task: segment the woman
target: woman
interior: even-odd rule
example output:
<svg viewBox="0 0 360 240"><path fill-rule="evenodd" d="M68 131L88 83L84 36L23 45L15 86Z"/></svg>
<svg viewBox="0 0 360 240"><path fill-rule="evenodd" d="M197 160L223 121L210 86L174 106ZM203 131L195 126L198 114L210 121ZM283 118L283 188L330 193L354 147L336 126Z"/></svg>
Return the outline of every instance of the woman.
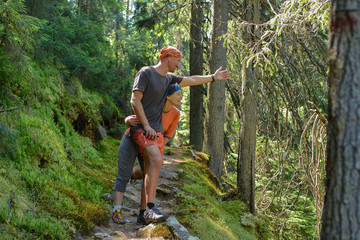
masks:
<svg viewBox="0 0 360 240"><path fill-rule="evenodd" d="M121 141L119 151L118 172L113 189L114 207L112 217L113 221L118 224L124 224L127 222L121 218L120 212L126 186L130 179L133 165L136 157L139 153L138 146L130 136L130 130L127 129ZM169 88L168 95L164 104L162 117L164 136L164 147L169 141L175 131L180 115L180 111L174 106L180 106L182 98L181 89L178 84L172 84ZM140 210L137 221L137 224L145 224L144 213L146 206L146 201L144 191L144 183L143 185L141 195L141 201ZM136 115L130 115L125 119L125 123L129 126L132 126L140 124L139 120L136 117ZM139 162L143 169L143 161L140 155L139 161ZM145 174L148 167L145 160ZM167 216L158 220L157 222L165 220ZM155 207L153 211L158 211Z"/></svg>

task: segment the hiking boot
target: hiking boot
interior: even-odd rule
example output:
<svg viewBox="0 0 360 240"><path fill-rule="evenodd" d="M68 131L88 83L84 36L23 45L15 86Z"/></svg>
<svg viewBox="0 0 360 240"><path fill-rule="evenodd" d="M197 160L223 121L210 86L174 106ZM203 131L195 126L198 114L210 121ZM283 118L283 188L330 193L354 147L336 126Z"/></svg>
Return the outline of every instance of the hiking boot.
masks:
<svg viewBox="0 0 360 240"><path fill-rule="evenodd" d="M122 219L121 214L121 209L119 208L115 210L116 211L112 213L112 219L116 224L120 224L123 225L127 223L127 221Z"/></svg>
<svg viewBox="0 0 360 240"><path fill-rule="evenodd" d="M146 224L148 224L152 222L155 223L165 221L169 216L168 214L160 212L157 208L151 208L153 209L146 210L144 214L144 216Z"/></svg>
<svg viewBox="0 0 360 240"><path fill-rule="evenodd" d="M145 220L144 216L142 216L138 215L136 224L139 225L147 225Z"/></svg>

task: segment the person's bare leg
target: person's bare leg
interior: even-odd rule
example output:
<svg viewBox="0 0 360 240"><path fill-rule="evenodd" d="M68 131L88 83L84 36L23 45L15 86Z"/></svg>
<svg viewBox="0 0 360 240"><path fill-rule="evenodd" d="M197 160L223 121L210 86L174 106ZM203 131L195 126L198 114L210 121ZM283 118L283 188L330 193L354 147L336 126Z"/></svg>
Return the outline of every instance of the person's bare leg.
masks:
<svg viewBox="0 0 360 240"><path fill-rule="evenodd" d="M148 170L145 176L145 188L146 202L149 203L154 203L155 199L157 185L158 177L160 170L161 167L163 163L163 158L158 146L156 145L151 145L144 148L144 154L146 158L148 161Z"/></svg>
<svg viewBox="0 0 360 240"><path fill-rule="evenodd" d="M141 196L140 209L146 209L146 199L145 190L145 186L143 182L141 192Z"/></svg>
<svg viewBox="0 0 360 240"><path fill-rule="evenodd" d="M116 205L122 205L123 200L124 196L124 192L113 191L113 204Z"/></svg>
<svg viewBox="0 0 360 240"><path fill-rule="evenodd" d="M149 209L145 211L144 216L146 224L153 222L160 222L166 220L169 216L168 214L160 212L155 206L155 199L158 177L162 163L163 163L163 158L161 153L157 145L150 145L144 149L144 154L148 162L149 167L145 176L145 188L146 204Z"/></svg>
<svg viewBox="0 0 360 240"><path fill-rule="evenodd" d="M124 224L128 221L122 219L121 212L121 207L124 195L124 192L114 191L113 189L113 201L114 207L113 211L112 216L113 221L118 224Z"/></svg>
<svg viewBox="0 0 360 240"><path fill-rule="evenodd" d="M140 207L139 214L137 219L137 223L138 225L142 225L146 224L144 216L144 214L146 210L146 201L145 188L145 184L144 180L145 176L143 176L143 179L141 191L141 196ZM147 171L148 167L148 165L147 160L143 160L144 170L143 174L145 175Z"/></svg>
<svg viewBox="0 0 360 240"><path fill-rule="evenodd" d="M141 197L140 208L141 210L146 209L146 202L145 185L145 180L144 182L145 177L144 175L143 180L143 182L141 192ZM149 171L148 170L149 165L147 160L145 158L144 163L144 172L145 174Z"/></svg>

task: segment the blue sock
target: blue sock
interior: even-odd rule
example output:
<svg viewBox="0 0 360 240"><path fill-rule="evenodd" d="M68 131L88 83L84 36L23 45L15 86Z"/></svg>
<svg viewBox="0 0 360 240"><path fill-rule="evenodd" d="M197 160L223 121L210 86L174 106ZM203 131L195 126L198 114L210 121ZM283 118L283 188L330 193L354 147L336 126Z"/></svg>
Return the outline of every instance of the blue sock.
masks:
<svg viewBox="0 0 360 240"><path fill-rule="evenodd" d="M121 209L121 205L114 205L113 212L117 211L115 210L117 209Z"/></svg>

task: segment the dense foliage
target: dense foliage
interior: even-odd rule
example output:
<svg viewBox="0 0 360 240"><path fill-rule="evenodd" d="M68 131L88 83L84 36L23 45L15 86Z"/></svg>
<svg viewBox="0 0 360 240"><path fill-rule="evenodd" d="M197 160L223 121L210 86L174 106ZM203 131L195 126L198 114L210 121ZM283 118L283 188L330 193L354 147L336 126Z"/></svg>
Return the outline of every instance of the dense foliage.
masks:
<svg viewBox="0 0 360 240"><path fill-rule="evenodd" d="M86 233L99 221L105 220L107 216L101 194L110 191L115 171L116 150L112 139L99 142L99 125L103 126L112 137L120 138L124 130L123 119L129 112L129 99L134 75L142 66L156 64L158 52L165 45L177 46L184 54L179 74L187 75L189 68L188 60L190 29L189 25L191 1L117 0L96 1L52 0L2 0L0 4L0 112L0 236L6 238L69 238L69 234ZM242 68L244 64L252 69L252 81L258 109L257 133L256 190L256 212L270 228L273 235L288 239L302 239L316 236L316 213L321 202L310 178L317 172L309 172L312 168L312 132L304 132L313 121L310 100L318 107L318 113L323 112L326 119L327 103L327 84L326 49L329 2L317 0L305 1L261 1L259 22L244 21L245 1L230 0L230 12L229 31L225 38L228 51L228 67L232 72L232 77L227 84L226 114L227 122L225 126L227 158L224 171L224 181L236 179L236 163L239 138ZM179 145L188 143L189 131L189 104L188 89L183 89L184 97L177 137L174 142ZM204 1L204 60L209 58L210 21L211 17L210 1ZM196 196L180 196L192 206L185 210L190 212L208 206L206 202L197 201ZM190 192L213 191L211 186L201 187L189 183L184 188ZM252 33L253 38L248 42L241 38L244 31ZM216 207L230 211L226 205L216 202ZM323 158L319 157L318 169L323 169ZM187 176L190 180L199 178L195 174ZM319 145L323 144L324 138L319 136ZM222 214L213 209L213 214ZM236 200L229 205L235 207ZM207 61L204 70L208 72Z"/></svg>
<svg viewBox="0 0 360 240"><path fill-rule="evenodd" d="M228 43L230 64L235 77L229 84L229 90L235 109L239 105L241 92L241 65L245 64L252 70L252 88L257 102L258 112L257 135L257 160L255 168L256 181L256 205L259 212L276 218L274 231L284 238L296 239L317 234L314 211L323 208L319 202L323 200L323 168L325 164L323 154L320 163L316 163L311 157L324 150L313 147L325 139L315 137L316 128L312 132L306 127L314 121L308 122L312 114L311 109L317 106L317 113L327 113L327 76L326 47L330 1L288 1L261 2L258 22L244 21L243 13L234 7L231 12L233 19L230 23L230 30L226 37ZM251 32L252 38L248 41L238 37L244 31ZM230 1L235 7L240 1ZM311 182L318 177L317 183ZM322 218L318 214L318 222ZM300 139L303 135L302 146Z"/></svg>

